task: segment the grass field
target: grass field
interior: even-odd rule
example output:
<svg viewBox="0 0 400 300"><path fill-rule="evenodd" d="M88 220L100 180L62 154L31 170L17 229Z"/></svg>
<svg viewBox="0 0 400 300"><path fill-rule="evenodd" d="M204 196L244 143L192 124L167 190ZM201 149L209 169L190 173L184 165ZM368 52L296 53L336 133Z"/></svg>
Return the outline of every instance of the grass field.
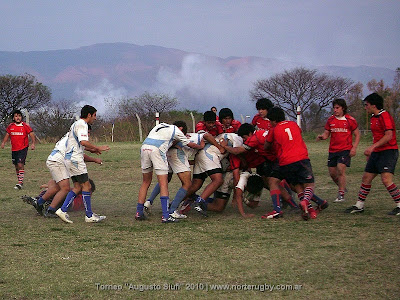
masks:
<svg viewBox="0 0 400 300"><path fill-rule="evenodd" d="M93 197L93 211L108 216L104 223L88 224L84 222L84 211L70 213L73 224L65 224L59 219L47 219L37 216L34 209L21 201L20 196L25 194L36 196L40 185L51 177L44 163L54 144L38 145L36 151L29 151L26 167L25 190L14 191L16 179L11 161L10 147L0 151L0 205L1 256L0 265L0 299L85 299L136 298L151 299L194 298L231 299L264 298L268 296L279 299L327 299L350 298L357 299L400 299L399 253L400 245L400 218L386 215L395 205L378 178L374 181L372 191L367 200L365 212L361 215L348 215L342 211L355 203L365 161L362 151L367 144L363 141L348 173L348 192L345 203L333 204L337 190L328 175L326 164L328 143L308 141L308 146L317 184L316 193L330 202L329 208L318 216L317 220L302 221L299 214L287 213L282 220L262 220L260 216L273 208L265 191L263 203L253 211L258 217L244 220L229 203L224 214L212 214L206 219L193 212L189 212L189 219L177 224L160 224L161 208L157 199L150 221L138 222L134 220L138 191L141 181L139 143L113 143L109 152L102 155L104 166L89 164L89 175L95 181L97 189ZM175 176L169 188L173 197L179 186ZM261 291L274 284L274 291ZM397 174L394 181L400 185Z"/></svg>

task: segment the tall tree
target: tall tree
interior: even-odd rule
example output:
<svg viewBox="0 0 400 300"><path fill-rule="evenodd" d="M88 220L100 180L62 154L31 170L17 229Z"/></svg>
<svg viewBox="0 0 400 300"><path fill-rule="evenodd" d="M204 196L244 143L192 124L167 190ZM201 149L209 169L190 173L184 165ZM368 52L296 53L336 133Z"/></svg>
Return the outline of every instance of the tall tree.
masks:
<svg viewBox="0 0 400 300"><path fill-rule="evenodd" d="M51 93L48 87L38 82L34 76L29 74L23 74L25 75L16 76L10 75L0 76L0 114L1 122L4 126L10 114L15 109L24 109L31 110L36 109L48 103L51 98Z"/></svg>
<svg viewBox="0 0 400 300"><path fill-rule="evenodd" d="M315 116L319 116L323 115L323 109L330 105L332 100L343 97L352 86L354 82L350 79L339 77L335 77L322 73L318 73L317 70L312 70L301 67L285 71L266 79L261 79L254 83L254 88L249 92L253 101L263 97L271 99L276 105L284 109L286 113L290 118L295 119L297 115L297 107L300 106L302 110L302 126L305 130L307 124L315 124L315 121L304 120L304 113L309 111L312 104L313 114L308 114L308 118Z"/></svg>

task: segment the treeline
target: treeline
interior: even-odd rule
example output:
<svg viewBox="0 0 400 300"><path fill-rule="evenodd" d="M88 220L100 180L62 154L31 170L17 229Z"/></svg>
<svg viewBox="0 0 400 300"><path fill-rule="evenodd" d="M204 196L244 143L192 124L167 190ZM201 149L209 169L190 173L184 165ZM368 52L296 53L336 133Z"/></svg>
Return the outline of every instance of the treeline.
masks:
<svg viewBox="0 0 400 300"><path fill-rule="evenodd" d="M262 97L269 98L276 105L284 109L289 119L295 119L297 114L297 107L301 106L302 128L305 132L321 131L332 110L332 101L337 98L344 98L348 105L348 112L355 117L361 130L369 130L369 117L366 113L362 104L364 86L360 83L354 83L351 79L340 77L335 77L304 68L295 68L255 82L249 93L250 102L255 106L255 101ZM76 118L80 109L75 103L68 100L55 101L51 97L50 89L41 83L33 76L28 74L18 76L8 75L0 76L0 127L3 136L7 125L11 121L10 115L14 108L29 111L29 122L40 140L52 142L62 137ZM139 141L140 137L139 122L141 123L142 134L144 138L155 123L155 113L160 112L160 120L171 123L177 120L183 120L188 124L189 130L192 130L192 114L196 122L202 119L202 112L185 109L180 111L176 109L179 103L178 99L169 95L145 92L141 95L129 98L115 99L104 99L107 106L107 113L98 119L92 132L93 138L110 141L112 137L114 141ZM382 80L372 79L367 85L367 89L371 92L378 92L385 100L385 108L394 117L397 127L400 128L400 68L397 68L393 82L390 87Z"/></svg>

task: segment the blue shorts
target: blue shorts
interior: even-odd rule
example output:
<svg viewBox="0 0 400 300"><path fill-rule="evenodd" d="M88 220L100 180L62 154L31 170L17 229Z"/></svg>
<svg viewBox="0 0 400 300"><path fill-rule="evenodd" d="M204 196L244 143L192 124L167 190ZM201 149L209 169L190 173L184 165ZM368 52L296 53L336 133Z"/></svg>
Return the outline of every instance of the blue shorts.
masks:
<svg viewBox="0 0 400 300"><path fill-rule="evenodd" d="M271 161L266 159L265 161L256 167L256 173L261 176L270 177L274 169L278 167L278 162L276 161Z"/></svg>
<svg viewBox="0 0 400 300"><path fill-rule="evenodd" d="M389 173L395 174L394 173L398 158L398 149L390 149L379 152L372 152L372 153L368 160L365 168L365 172L374 174Z"/></svg>
<svg viewBox="0 0 400 300"><path fill-rule="evenodd" d="M340 163L345 165L349 168L351 163L350 150L343 150L345 151L335 152L331 152L329 153L327 166L330 167L336 167L338 163Z"/></svg>
<svg viewBox="0 0 400 300"><path fill-rule="evenodd" d="M12 151L12 162L15 166L16 165L19 163L23 163L21 164L25 165L25 163L28 151L28 147L27 147L23 149L18 151Z"/></svg>

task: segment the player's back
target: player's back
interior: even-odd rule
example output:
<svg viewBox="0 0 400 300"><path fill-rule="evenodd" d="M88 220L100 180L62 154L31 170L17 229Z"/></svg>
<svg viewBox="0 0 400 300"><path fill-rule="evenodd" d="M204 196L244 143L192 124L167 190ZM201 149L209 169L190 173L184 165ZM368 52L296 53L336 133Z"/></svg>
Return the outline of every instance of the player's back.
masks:
<svg viewBox="0 0 400 300"><path fill-rule="evenodd" d="M301 160L308 159L308 151L306 146L302 137L301 130L295 122L291 121L282 121L276 125L273 129L273 133L274 139L273 144L279 161L279 165L285 165L293 163Z"/></svg>

